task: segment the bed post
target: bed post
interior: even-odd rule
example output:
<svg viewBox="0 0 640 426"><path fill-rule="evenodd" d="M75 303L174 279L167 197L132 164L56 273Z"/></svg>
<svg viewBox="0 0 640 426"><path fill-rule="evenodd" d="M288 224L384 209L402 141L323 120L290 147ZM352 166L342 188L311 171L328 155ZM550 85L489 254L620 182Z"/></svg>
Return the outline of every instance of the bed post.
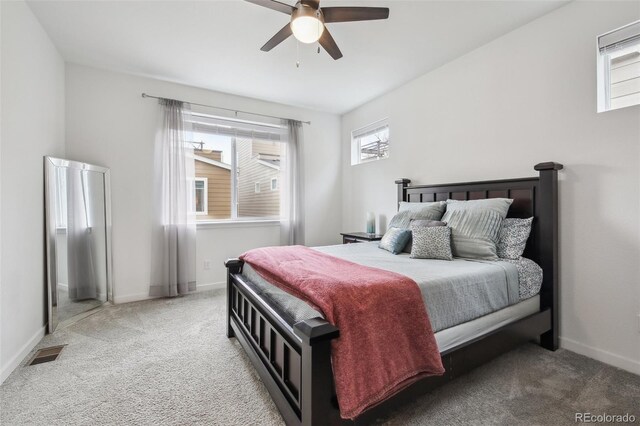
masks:
<svg viewBox="0 0 640 426"><path fill-rule="evenodd" d="M235 337L234 331L232 330L231 323L231 317L233 300L231 278L231 274L237 274L241 273L244 262L239 259L235 258L233 259L228 259L224 264L227 268L227 311L226 315L227 331L227 337L230 338Z"/></svg>
<svg viewBox="0 0 640 426"><path fill-rule="evenodd" d="M537 224L538 228L538 240L540 257L539 261L543 271L543 282L541 292L541 309L551 309L551 315L552 329L540 335L540 343L542 347L554 351L559 348L559 301L558 268L558 171L563 169L563 165L555 162L538 163L534 168L540 173L538 198L536 203L540 219Z"/></svg>
<svg viewBox="0 0 640 426"><path fill-rule="evenodd" d="M405 201L406 201L406 190L409 185L411 182L411 180L407 178L400 178L394 181L397 185L397 193L398 207L400 202Z"/></svg>
<svg viewBox="0 0 640 426"><path fill-rule="evenodd" d="M293 324L294 333L302 340L302 365L301 372L302 378L301 401L301 422L303 426L327 424L333 424L337 420L330 417L338 411L332 406L333 392L334 388L331 361L331 341L339 336L339 330L322 318L314 318Z"/></svg>

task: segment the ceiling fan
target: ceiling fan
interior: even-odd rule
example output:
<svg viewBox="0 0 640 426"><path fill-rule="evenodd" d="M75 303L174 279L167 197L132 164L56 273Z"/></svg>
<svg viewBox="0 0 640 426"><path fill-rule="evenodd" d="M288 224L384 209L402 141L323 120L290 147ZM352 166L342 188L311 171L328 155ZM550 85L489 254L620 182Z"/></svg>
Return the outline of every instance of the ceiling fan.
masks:
<svg viewBox="0 0 640 426"><path fill-rule="evenodd" d="M327 23L332 23L373 20L388 19L390 9L377 7L319 7L320 0L300 0L293 6L274 0L245 0L247 1L291 16L291 21L270 39L260 50L269 51L292 35L302 43L313 43L319 40L320 44L334 60L340 59L343 55L325 25Z"/></svg>

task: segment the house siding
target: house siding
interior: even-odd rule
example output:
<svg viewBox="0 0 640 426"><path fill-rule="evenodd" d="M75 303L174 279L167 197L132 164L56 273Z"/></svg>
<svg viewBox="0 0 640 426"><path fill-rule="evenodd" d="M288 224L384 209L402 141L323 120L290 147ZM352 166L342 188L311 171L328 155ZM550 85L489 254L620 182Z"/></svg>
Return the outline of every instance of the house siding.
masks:
<svg viewBox="0 0 640 426"><path fill-rule="evenodd" d="M236 139L236 148L238 159L238 217L259 217L280 216L280 170L266 165L259 161L259 156L264 156L280 158L282 145L276 142L260 141L253 141L249 139ZM278 178L278 186L276 190L271 190L271 178ZM255 183L260 183L260 193L255 192Z"/></svg>
<svg viewBox="0 0 640 426"><path fill-rule="evenodd" d="M197 215L198 220L219 219L227 219L231 217L231 179L230 170L203 162L196 159L195 164L195 176L198 178L207 178L208 202L208 215ZM214 160L220 161L220 153L216 157L215 153L199 153L196 155L201 155Z"/></svg>

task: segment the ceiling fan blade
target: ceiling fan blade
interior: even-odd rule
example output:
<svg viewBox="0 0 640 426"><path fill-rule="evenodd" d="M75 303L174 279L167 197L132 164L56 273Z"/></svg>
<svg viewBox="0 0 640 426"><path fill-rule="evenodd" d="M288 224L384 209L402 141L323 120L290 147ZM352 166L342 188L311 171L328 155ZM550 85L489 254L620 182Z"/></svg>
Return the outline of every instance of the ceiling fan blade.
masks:
<svg viewBox="0 0 640 426"><path fill-rule="evenodd" d="M367 7L327 7L325 8L321 8L324 18L325 23L347 22L356 21L374 20L387 19L389 16L389 8Z"/></svg>
<svg viewBox="0 0 640 426"><path fill-rule="evenodd" d="M294 7L284 3L279 2L275 0L245 0L245 1L268 8L274 10L287 14L291 15L294 9Z"/></svg>
<svg viewBox="0 0 640 426"><path fill-rule="evenodd" d="M326 26L319 41L321 45L334 60L340 59L343 55L329 31Z"/></svg>
<svg viewBox="0 0 640 426"><path fill-rule="evenodd" d="M314 9L318 9L320 1L318 0L301 0L301 3L311 7Z"/></svg>
<svg viewBox="0 0 640 426"><path fill-rule="evenodd" d="M261 47L261 50L266 52L269 51L292 35L292 31L289 22L284 27L269 40L265 45Z"/></svg>

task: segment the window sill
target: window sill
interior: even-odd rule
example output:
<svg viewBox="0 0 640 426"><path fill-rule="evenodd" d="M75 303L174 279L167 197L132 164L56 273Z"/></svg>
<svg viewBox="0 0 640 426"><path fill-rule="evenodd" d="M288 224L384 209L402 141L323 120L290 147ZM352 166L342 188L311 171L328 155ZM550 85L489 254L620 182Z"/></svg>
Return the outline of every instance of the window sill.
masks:
<svg viewBox="0 0 640 426"><path fill-rule="evenodd" d="M386 160L390 157L383 157L381 158L377 158L366 160L361 161L357 162L353 162L352 161L351 166L355 166L373 163Z"/></svg>
<svg viewBox="0 0 640 426"><path fill-rule="evenodd" d="M198 221L196 224L197 230L211 229L222 228L238 228L255 227L280 226L280 219L258 219L256 220L230 220L208 221Z"/></svg>

